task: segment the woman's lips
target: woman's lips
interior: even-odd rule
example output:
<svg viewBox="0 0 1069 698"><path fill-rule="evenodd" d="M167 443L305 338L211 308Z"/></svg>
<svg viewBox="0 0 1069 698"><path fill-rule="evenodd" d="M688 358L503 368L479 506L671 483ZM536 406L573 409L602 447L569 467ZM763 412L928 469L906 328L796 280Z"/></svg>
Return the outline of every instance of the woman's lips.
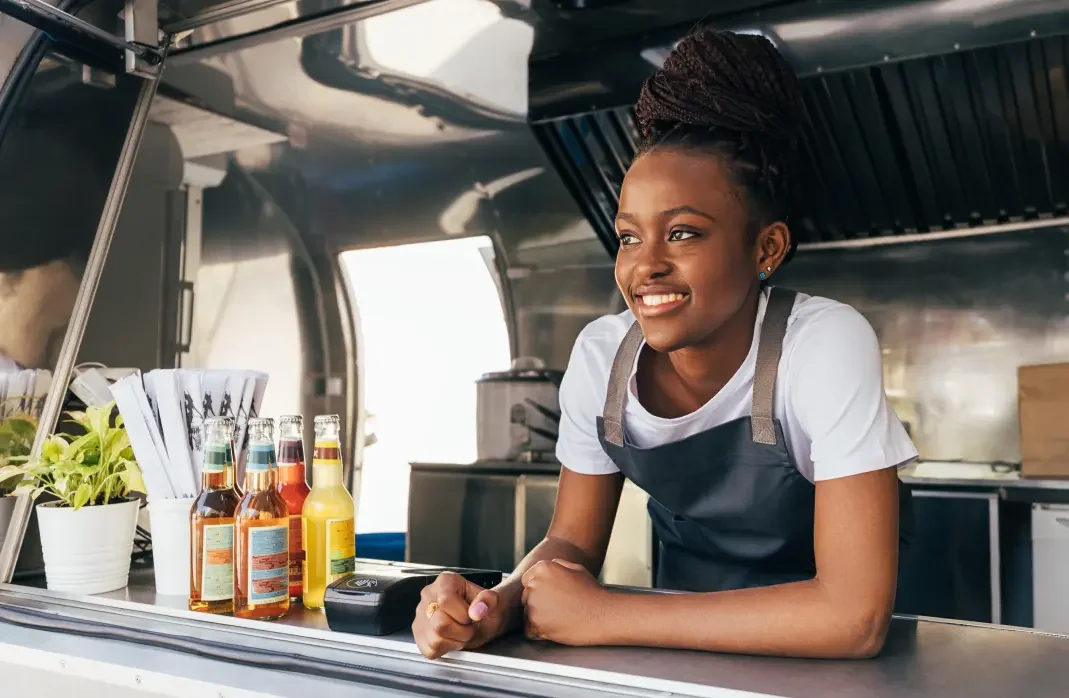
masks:
<svg viewBox="0 0 1069 698"><path fill-rule="evenodd" d="M639 314L645 317L652 317L661 316L676 311L689 301L689 294L683 293L663 293L659 294L649 294L636 296L636 309Z"/></svg>

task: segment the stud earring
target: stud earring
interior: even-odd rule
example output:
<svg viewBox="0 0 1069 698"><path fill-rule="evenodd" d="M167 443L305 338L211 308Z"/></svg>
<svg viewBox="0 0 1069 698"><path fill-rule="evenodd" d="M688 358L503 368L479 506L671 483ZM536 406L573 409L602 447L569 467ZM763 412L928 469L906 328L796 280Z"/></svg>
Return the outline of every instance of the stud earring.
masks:
<svg viewBox="0 0 1069 698"><path fill-rule="evenodd" d="M767 268L768 273L764 272L759 273L759 278L762 280L766 279L771 272L773 267L769 266Z"/></svg>

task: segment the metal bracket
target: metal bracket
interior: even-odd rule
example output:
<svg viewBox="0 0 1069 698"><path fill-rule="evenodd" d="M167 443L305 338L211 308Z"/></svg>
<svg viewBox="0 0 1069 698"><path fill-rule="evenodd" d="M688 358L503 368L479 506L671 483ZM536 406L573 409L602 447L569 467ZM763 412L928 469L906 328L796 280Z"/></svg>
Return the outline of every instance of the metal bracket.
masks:
<svg viewBox="0 0 1069 698"><path fill-rule="evenodd" d="M125 26L125 38L128 43L153 49L160 48L160 36L158 12L158 0L125 0L123 15ZM150 64L132 50L125 49L125 60L126 72L145 77L157 77L160 66Z"/></svg>
<svg viewBox="0 0 1069 698"><path fill-rule="evenodd" d="M48 0L0 0L0 12L40 30L57 43L68 44L78 50L109 62L117 62L118 54L124 51L131 52L152 69L147 75L154 78L158 73L158 67L164 59L164 53L160 48L158 28L146 43L126 41L94 25L49 4Z"/></svg>

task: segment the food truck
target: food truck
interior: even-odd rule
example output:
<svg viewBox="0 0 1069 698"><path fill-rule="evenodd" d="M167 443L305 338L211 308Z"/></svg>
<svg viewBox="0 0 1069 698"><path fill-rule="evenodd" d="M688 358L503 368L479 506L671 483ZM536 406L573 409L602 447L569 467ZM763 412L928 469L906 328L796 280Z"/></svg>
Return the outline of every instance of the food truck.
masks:
<svg viewBox="0 0 1069 698"><path fill-rule="evenodd" d="M1069 686L1069 461L1061 425L1069 402L1069 6L1050 0L128 0L0 0L0 418L0 469L39 463L39 474L0 481L0 683L11 696L388 696L1057 696ZM781 283L850 304L865 316L879 338L886 396L921 456L898 474L912 495L916 542L903 554L896 607L883 651L866 660L789 659L635 647L569 647L512 635L483 648L424 660L409 630L420 588L446 568L492 584L542 540L550 524L561 466L554 455L560 382L576 338L593 319L627 310L613 274L621 183L641 141L633 106L643 83L697 25L764 36L799 77L804 109L799 200L790 225L799 247ZM324 513L328 574L315 601L282 586L312 534L277 508L270 532L230 570L269 599L293 598L268 621L215 607L203 566L231 559L189 540L189 506L212 471L242 498L270 469L288 467L294 483L317 485L317 467L353 502L351 522ZM614 587L655 592L659 546L642 489L626 484L599 581ZM261 419L299 415L301 455L253 456ZM256 588L257 554L281 576ZM97 505L104 487L128 494L128 505ZM167 500L179 501L177 528L164 519Z"/></svg>

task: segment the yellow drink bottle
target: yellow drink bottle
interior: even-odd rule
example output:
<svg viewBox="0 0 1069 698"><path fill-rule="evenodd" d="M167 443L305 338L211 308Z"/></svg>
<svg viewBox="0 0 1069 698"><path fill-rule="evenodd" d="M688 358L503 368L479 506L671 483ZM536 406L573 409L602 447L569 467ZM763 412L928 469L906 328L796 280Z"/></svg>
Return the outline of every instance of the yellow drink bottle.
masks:
<svg viewBox="0 0 1069 698"><path fill-rule="evenodd" d="M315 609L322 608L326 586L355 570L355 506L352 497L344 485L340 445L340 420L338 415L320 415L315 418L315 445L313 457L312 487L304 503L302 514L302 528L305 557L303 564L303 588L302 601L305 607Z"/></svg>

